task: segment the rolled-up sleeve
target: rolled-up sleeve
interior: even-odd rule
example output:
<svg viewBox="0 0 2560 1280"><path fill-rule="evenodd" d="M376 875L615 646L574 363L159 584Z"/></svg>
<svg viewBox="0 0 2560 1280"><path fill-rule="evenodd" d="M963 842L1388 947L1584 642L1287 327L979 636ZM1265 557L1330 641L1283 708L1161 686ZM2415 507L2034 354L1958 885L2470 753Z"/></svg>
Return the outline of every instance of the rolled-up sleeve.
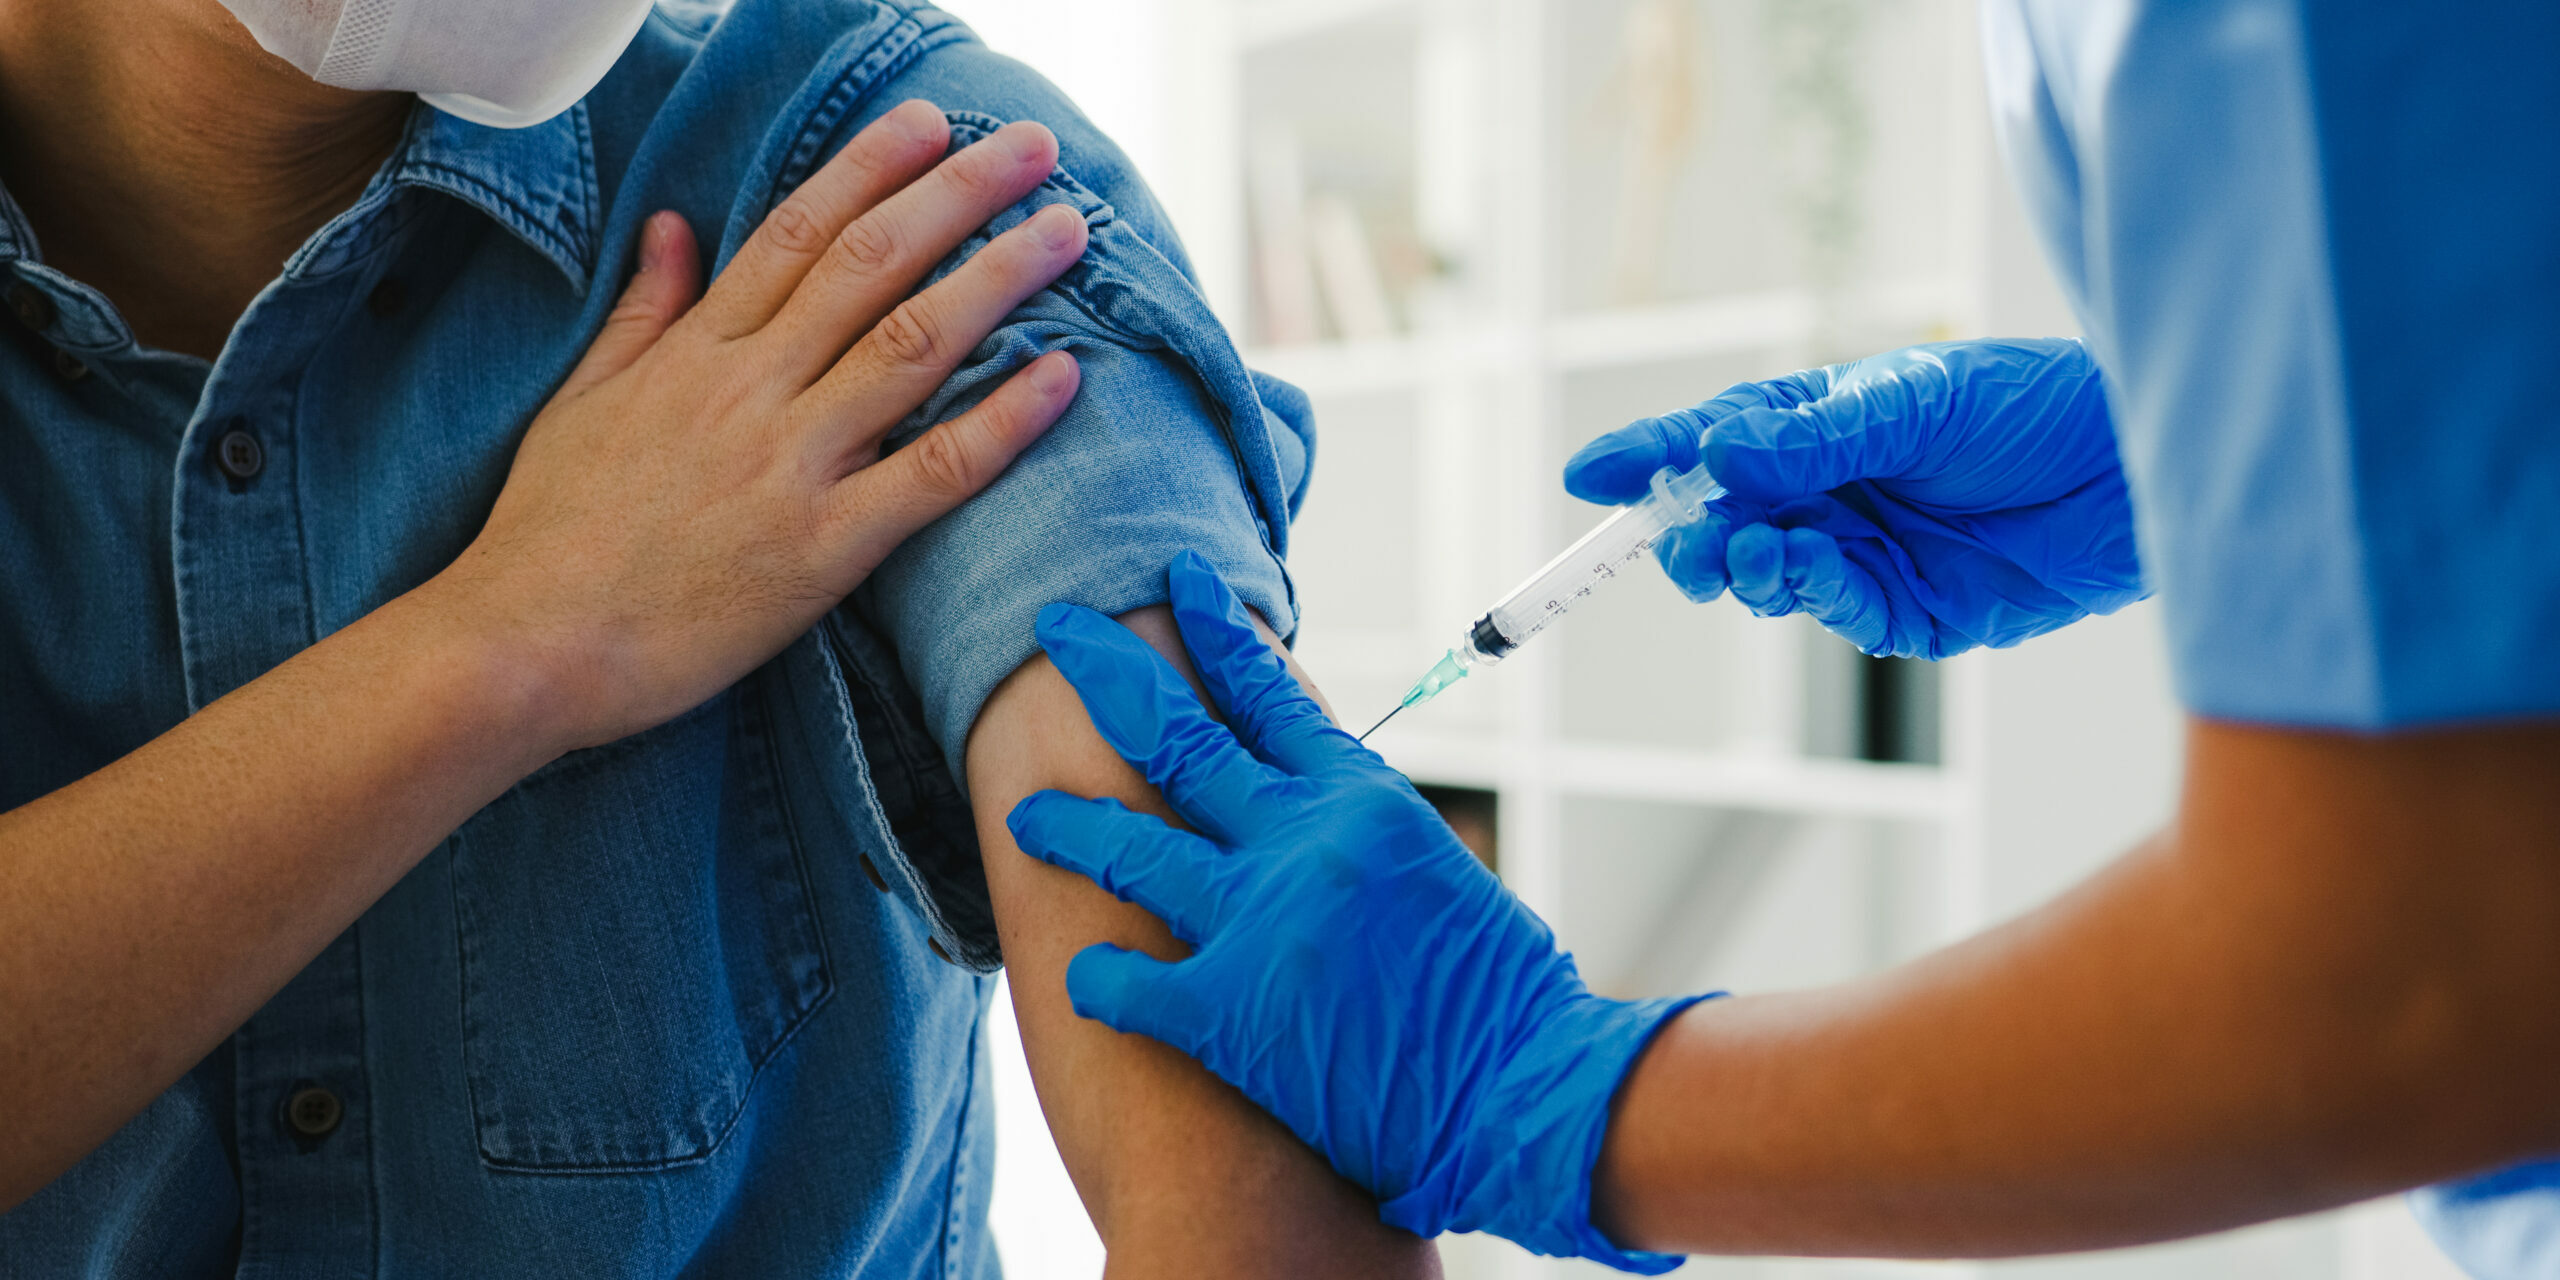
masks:
<svg viewBox="0 0 2560 1280"><path fill-rule="evenodd" d="M955 778L970 728L995 686L1036 652L1033 619L1050 602L1068 601L1116 615L1166 600L1165 567L1181 549L1198 550L1283 636L1294 632L1297 612L1283 561L1289 518L1304 485L1311 438L1304 399L1284 385L1249 373L1186 271L1107 202L1064 170L955 254L946 271L1045 204L1070 203L1092 228L1089 249L1075 269L1017 311L891 439L894 447L974 406L1029 360L1050 350L1069 350L1083 365L1082 389L1068 413L983 494L912 538L878 570L854 603L891 641ZM996 116L954 113L955 148L999 126Z"/></svg>

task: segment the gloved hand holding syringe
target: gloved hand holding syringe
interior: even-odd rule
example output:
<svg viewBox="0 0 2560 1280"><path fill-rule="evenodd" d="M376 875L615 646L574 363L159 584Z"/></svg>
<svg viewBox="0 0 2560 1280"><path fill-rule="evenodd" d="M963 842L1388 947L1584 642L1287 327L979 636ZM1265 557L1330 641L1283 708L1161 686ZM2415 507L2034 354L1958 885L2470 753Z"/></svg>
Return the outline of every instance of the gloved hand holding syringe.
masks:
<svg viewBox="0 0 2560 1280"><path fill-rule="evenodd" d="M1663 566L1688 598L1706 602L1726 592L1763 617L1803 611L1871 656L1938 659L1979 646L2006 647L2093 613L2107 614L2147 595L2113 428L2096 362L2076 339L1978 339L1925 345L1731 388L1701 406L1635 422L1589 444L1565 465L1565 488L1586 500L1630 504L1494 606L1397 707L1425 702L1471 670L1498 661L1675 528L1699 523L1704 505L1727 492L1704 468L1709 457L1737 489L1737 501L1705 514L1730 528L1672 538Z"/></svg>
<svg viewBox="0 0 2560 1280"><path fill-rule="evenodd" d="M1363 740L1404 708L1426 702L1472 671L1498 663L1635 560L1646 555L1669 529L1698 520L1704 505L1726 493L1701 465L1682 472L1666 466L1653 475L1649 494L1613 514L1492 606L1471 625L1463 637L1404 695L1398 706L1360 736Z"/></svg>

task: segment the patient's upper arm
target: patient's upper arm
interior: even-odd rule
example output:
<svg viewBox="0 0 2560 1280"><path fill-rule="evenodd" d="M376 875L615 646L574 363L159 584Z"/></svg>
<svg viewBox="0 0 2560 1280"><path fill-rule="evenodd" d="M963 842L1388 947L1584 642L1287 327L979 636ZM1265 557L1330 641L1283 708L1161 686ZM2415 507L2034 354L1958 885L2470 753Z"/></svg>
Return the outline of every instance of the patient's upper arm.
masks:
<svg viewBox="0 0 2560 1280"><path fill-rule="evenodd" d="M978 827L1019 1020L1041 1102L1077 1186L1110 1249L1114 1276L1418 1276L1438 1273L1431 1245L1380 1224L1370 1198L1337 1176L1275 1121L1182 1055L1145 1037L1123 1035L1074 1015L1065 997L1063 970L1077 949L1104 940L1172 959L1182 954L1160 923L1081 879L1023 856L1011 842L1003 818L1019 798L1046 786L1119 800L1163 815L1158 796L1099 739L1072 690L1045 659L1034 659L1002 684L981 715L966 755ZM1166 610L1152 607L1123 619L1170 656L1180 653Z"/></svg>
<svg viewBox="0 0 2560 1280"><path fill-rule="evenodd" d="M1165 567L1184 548L1201 552L1266 620L1294 630L1294 602L1281 557L1307 454L1303 399L1250 373L1167 248L1065 172L987 230L999 234L1042 203L1073 203L1093 230L1083 261L1007 320L892 442L965 411L1033 354L1067 348L1083 363L1082 393L1063 418L991 487L893 552L856 598L863 622L889 639L926 725L969 794L996 938L957 925L989 916L944 900L938 913L955 960L978 967L994 962L1000 939L1037 1088L1070 1170L1110 1248L1114 1275L1436 1275L1432 1247L1379 1224L1373 1204L1244 1098L1165 1046L1077 1019L1065 999L1063 968L1076 949L1106 939L1165 953L1162 927L1080 879L1032 862L1014 848L1002 820L1020 797L1049 786L1154 807L1156 798L1098 737L1066 684L1037 654L1032 625L1041 607L1064 600L1134 619L1169 652ZM943 868L921 878L938 895L968 893L976 878ZM955 113L955 143L982 127ZM1123 178L1127 199L1145 194Z"/></svg>

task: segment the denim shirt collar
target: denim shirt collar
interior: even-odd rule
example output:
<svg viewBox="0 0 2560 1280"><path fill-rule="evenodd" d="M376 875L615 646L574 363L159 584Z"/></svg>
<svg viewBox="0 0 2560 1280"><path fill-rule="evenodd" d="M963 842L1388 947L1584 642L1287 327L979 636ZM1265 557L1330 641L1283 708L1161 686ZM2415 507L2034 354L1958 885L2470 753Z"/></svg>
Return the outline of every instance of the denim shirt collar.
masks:
<svg viewBox="0 0 2560 1280"><path fill-rule="evenodd" d="M420 103L413 114L406 139L366 197L381 189L424 188L443 192L484 213L558 268L582 297L594 273L602 213L588 106L583 100L547 122L522 129L496 129L472 124Z"/></svg>
<svg viewBox="0 0 2560 1280"><path fill-rule="evenodd" d="M587 104L583 102L537 126L508 130L474 125L418 102L396 150L351 207L330 221L289 259L282 275L289 281L319 279L362 261L408 221L406 193L421 189L443 192L488 216L559 269L581 298L592 281L602 214ZM0 187L0 262L38 258L36 240L15 200Z"/></svg>

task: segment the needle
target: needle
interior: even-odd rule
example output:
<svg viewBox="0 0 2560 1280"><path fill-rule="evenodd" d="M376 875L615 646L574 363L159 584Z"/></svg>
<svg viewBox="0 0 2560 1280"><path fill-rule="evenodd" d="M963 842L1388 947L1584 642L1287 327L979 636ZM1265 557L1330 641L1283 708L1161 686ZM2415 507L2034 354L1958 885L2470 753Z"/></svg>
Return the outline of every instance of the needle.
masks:
<svg viewBox="0 0 2560 1280"><path fill-rule="evenodd" d="M1403 709L1406 704L1400 704L1367 731L1358 737L1357 741L1365 743L1366 738L1374 733Z"/></svg>

